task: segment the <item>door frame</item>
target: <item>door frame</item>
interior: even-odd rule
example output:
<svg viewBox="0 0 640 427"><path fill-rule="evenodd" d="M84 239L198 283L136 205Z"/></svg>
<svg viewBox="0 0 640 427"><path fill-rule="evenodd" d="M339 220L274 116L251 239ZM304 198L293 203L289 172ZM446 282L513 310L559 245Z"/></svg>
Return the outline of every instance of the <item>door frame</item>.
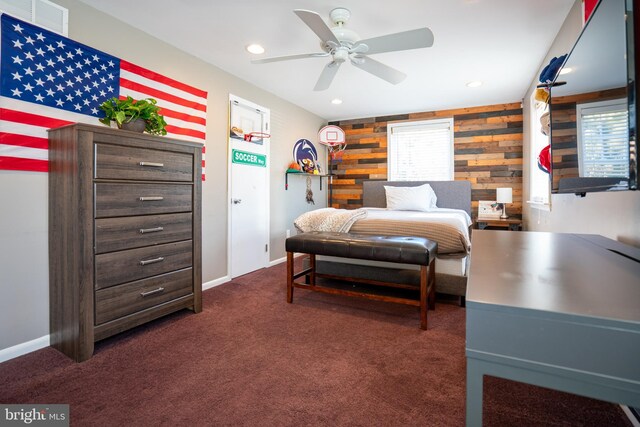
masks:
<svg viewBox="0 0 640 427"><path fill-rule="evenodd" d="M230 280L233 280L232 269L232 228L233 224L232 209L232 150L230 141L230 125L231 103L236 102L255 109L266 114L268 126L270 127L270 110L252 102L229 93L228 107L227 130L225 141L227 148L227 246L227 274ZM269 138L268 144L266 168L266 180L265 184L266 190L266 202L267 206L265 218L267 237L267 250L265 256L265 261L262 268L267 268L270 264L271 243L270 222L270 180L271 148L271 138ZM266 133L271 133L268 128Z"/></svg>

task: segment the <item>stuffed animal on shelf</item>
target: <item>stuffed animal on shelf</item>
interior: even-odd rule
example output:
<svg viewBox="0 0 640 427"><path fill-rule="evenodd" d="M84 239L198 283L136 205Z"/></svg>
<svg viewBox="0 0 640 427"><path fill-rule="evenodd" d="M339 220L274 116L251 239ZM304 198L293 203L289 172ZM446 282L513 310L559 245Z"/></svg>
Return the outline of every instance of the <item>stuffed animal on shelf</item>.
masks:
<svg viewBox="0 0 640 427"><path fill-rule="evenodd" d="M298 160L301 164L302 171L304 172L313 174L316 169L316 166L314 161L310 159L306 158Z"/></svg>

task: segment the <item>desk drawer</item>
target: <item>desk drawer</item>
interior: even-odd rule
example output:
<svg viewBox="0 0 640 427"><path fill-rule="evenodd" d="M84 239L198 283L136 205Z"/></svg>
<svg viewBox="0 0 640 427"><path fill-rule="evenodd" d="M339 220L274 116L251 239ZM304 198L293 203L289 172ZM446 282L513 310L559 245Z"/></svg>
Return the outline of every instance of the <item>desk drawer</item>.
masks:
<svg viewBox="0 0 640 427"><path fill-rule="evenodd" d="M193 292L192 275L192 268L186 269L154 277L120 285L97 291L96 296L95 323L98 325L183 296Z"/></svg>
<svg viewBox="0 0 640 427"><path fill-rule="evenodd" d="M178 214L171 214L129 217L107 218L97 219L95 223L96 227L95 235L96 253L103 253L173 242L178 241L192 239L192 213L180 213Z"/></svg>
<svg viewBox="0 0 640 427"><path fill-rule="evenodd" d="M95 188L95 218L157 214L180 212L190 212L192 208L192 185L170 184L131 184L109 183L96 183Z"/></svg>
<svg viewBox="0 0 640 427"><path fill-rule="evenodd" d="M110 179L180 181L193 181L193 158L191 154L123 146L96 143L95 148L96 167L95 172L95 178L102 179Z"/></svg>
<svg viewBox="0 0 640 427"><path fill-rule="evenodd" d="M96 255L95 260L95 288L99 289L148 277L192 266L192 240L187 241L154 246Z"/></svg>

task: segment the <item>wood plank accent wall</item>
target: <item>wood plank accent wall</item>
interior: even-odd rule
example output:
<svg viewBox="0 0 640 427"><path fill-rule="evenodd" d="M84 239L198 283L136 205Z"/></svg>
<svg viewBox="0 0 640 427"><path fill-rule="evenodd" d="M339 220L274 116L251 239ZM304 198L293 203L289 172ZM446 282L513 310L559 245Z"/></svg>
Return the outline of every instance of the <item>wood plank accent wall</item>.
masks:
<svg viewBox="0 0 640 427"><path fill-rule="evenodd" d="M331 191L332 197L330 205L336 208L353 209L362 207L362 181L367 180L387 180L387 125L392 123L454 117L454 146L455 180L469 180L472 185L472 211L475 218L479 200L495 200L497 187L513 187L513 203L507 206L509 216L520 218L522 213L523 131L523 112L521 102L487 106L396 115L330 122L345 129L347 144L341 160L332 162L331 170L334 175Z"/></svg>

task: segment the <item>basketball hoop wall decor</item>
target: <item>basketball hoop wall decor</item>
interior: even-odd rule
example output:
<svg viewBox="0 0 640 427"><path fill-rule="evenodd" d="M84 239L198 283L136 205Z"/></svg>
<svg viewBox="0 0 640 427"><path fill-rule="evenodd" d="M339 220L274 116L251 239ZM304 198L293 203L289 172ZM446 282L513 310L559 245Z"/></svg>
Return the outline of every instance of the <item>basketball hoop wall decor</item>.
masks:
<svg viewBox="0 0 640 427"><path fill-rule="evenodd" d="M230 103L229 126L229 136L231 139L240 140L254 144L263 145L265 139L270 138L270 134L264 131L268 131L268 126L264 125L263 111L241 104L236 101Z"/></svg>
<svg viewBox="0 0 640 427"><path fill-rule="evenodd" d="M253 143L262 145L265 138L270 138L270 134L262 132L255 132L244 133L243 129L233 126L230 130L230 138L238 139Z"/></svg>
<svg viewBox="0 0 640 427"><path fill-rule="evenodd" d="M318 139L321 144L326 146L329 153L330 161L341 159L343 152L347 146L346 142L345 133L340 127L332 125L322 127L318 134ZM331 168L329 172L331 174Z"/></svg>

